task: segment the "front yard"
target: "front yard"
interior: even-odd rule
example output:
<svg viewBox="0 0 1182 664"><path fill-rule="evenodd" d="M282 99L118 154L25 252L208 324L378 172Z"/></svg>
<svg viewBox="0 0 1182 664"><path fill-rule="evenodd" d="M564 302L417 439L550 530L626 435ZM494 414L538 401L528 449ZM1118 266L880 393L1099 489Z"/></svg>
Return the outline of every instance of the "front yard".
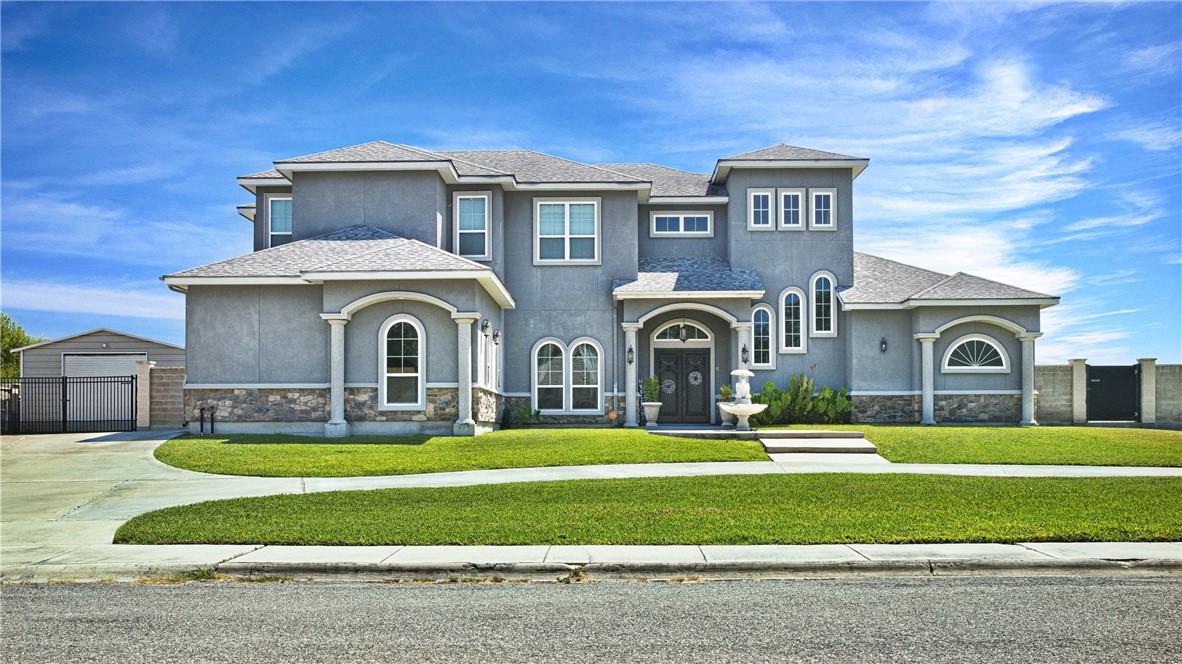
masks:
<svg viewBox="0 0 1182 664"><path fill-rule="evenodd" d="M119 528L114 542L132 544L440 545L590 544L770 544L1076 541L1172 541L1182 539L1182 483L1176 478L1011 478L912 475L817 474L620 479L318 493L232 499L164 509L136 517Z"/></svg>

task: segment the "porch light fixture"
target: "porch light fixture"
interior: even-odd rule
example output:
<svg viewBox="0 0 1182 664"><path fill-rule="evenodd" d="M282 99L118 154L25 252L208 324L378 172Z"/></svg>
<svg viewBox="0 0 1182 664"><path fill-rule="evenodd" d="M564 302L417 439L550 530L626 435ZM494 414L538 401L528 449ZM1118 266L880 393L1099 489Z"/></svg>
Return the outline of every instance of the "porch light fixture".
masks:
<svg viewBox="0 0 1182 664"><path fill-rule="evenodd" d="M106 343L100 343L99 346L100 349L106 349L108 348L108 344Z"/></svg>
<svg viewBox="0 0 1182 664"><path fill-rule="evenodd" d="M747 364L749 360L749 354L750 356L748 345L744 344L741 350L741 361L743 364Z"/></svg>
<svg viewBox="0 0 1182 664"><path fill-rule="evenodd" d="M888 346L887 339L883 336L880 341L880 352L886 353Z"/></svg>
<svg viewBox="0 0 1182 664"><path fill-rule="evenodd" d="M683 324L679 326L679 330L678 337L681 342L684 343L688 340L688 330L687 326Z"/></svg>
<svg viewBox="0 0 1182 664"><path fill-rule="evenodd" d="M486 337L488 337L490 333L491 323L488 319L484 319L481 324L480 329L482 333Z"/></svg>
<svg viewBox="0 0 1182 664"><path fill-rule="evenodd" d="M501 330L497 329L493 331L492 338L494 345L500 345L501 341Z"/></svg>
<svg viewBox="0 0 1182 664"><path fill-rule="evenodd" d="M630 345L626 352L626 358L627 364L632 365L635 360L635 353L634 348Z"/></svg>

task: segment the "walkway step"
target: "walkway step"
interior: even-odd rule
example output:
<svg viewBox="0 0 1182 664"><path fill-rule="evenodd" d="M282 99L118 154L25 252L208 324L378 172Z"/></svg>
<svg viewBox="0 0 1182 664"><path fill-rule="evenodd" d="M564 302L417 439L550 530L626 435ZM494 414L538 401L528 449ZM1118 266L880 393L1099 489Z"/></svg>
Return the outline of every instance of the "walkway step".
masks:
<svg viewBox="0 0 1182 664"><path fill-rule="evenodd" d="M862 438L855 439L849 438L810 438L770 439L761 437L761 442L768 454L799 453L853 454L877 454L877 449L874 444Z"/></svg>
<svg viewBox="0 0 1182 664"><path fill-rule="evenodd" d="M864 433L857 431L811 430L802 430L759 430L759 435L761 439L765 438L774 439L864 439Z"/></svg>

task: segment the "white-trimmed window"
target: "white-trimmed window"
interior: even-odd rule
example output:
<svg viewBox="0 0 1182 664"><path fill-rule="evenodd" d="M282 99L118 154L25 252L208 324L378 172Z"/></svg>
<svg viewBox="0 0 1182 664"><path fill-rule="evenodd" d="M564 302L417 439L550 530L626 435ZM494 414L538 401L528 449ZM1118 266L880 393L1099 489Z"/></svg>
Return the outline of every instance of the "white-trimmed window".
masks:
<svg viewBox="0 0 1182 664"><path fill-rule="evenodd" d="M794 189L778 189L779 205L778 223L780 230L803 230L805 226L805 189L794 188Z"/></svg>
<svg viewBox="0 0 1182 664"><path fill-rule="evenodd" d="M812 295L812 318L811 335L815 337L837 337L837 318L835 285L836 281L832 274L828 272L819 272L814 274L810 282L810 291Z"/></svg>
<svg viewBox="0 0 1182 664"><path fill-rule="evenodd" d="M806 310L806 300L804 292L795 287L790 287L783 290L780 297L780 353L803 353L807 349L804 317Z"/></svg>
<svg viewBox="0 0 1182 664"><path fill-rule="evenodd" d="M599 231L600 225L599 198L583 199L535 199L535 241L534 254L535 264L599 264Z"/></svg>
<svg viewBox="0 0 1182 664"><path fill-rule="evenodd" d="M836 188L815 188L809 190L810 198L810 230L836 230L837 200Z"/></svg>
<svg viewBox="0 0 1182 664"><path fill-rule="evenodd" d="M600 376L601 372L600 352L596 346L589 342L576 342L571 352L571 402L570 409L576 411L592 411L599 412L601 408L600 388L601 382Z"/></svg>
<svg viewBox="0 0 1182 664"><path fill-rule="evenodd" d="M561 342L546 340L538 344L534 353L534 409L542 411L564 411L564 394L565 354Z"/></svg>
<svg viewBox="0 0 1182 664"><path fill-rule="evenodd" d="M455 254L475 260L491 260L490 210L491 192L454 192L453 197Z"/></svg>
<svg viewBox="0 0 1182 664"><path fill-rule="evenodd" d="M568 346L556 338L544 339L535 344L533 355L533 408L548 414L572 413L583 414L602 413L603 351L599 343L588 337L577 339Z"/></svg>
<svg viewBox="0 0 1182 664"><path fill-rule="evenodd" d="M775 319L771 306L762 303L754 308L752 313L753 331L752 338L753 351L751 355L751 366L757 368L775 368L774 359L775 355L772 349L772 339Z"/></svg>
<svg viewBox="0 0 1182 664"><path fill-rule="evenodd" d="M267 247L276 247L292 241L292 199L290 195L282 196L266 196Z"/></svg>
<svg viewBox="0 0 1182 664"><path fill-rule="evenodd" d="M748 189L748 230L774 230L775 204L775 189Z"/></svg>
<svg viewBox="0 0 1182 664"><path fill-rule="evenodd" d="M943 355L942 372L947 373L1008 373L1010 369L1009 358L1004 346L991 337L980 334L969 334L958 338L950 344Z"/></svg>
<svg viewBox="0 0 1182 664"><path fill-rule="evenodd" d="M405 314L398 314L387 319L380 328L378 342L380 363L379 374L379 410L425 410L426 343L423 327L417 319Z"/></svg>
<svg viewBox="0 0 1182 664"><path fill-rule="evenodd" d="M669 236L682 237L713 237L713 213L708 211L667 212L663 211L652 211L650 217L650 237L665 237Z"/></svg>

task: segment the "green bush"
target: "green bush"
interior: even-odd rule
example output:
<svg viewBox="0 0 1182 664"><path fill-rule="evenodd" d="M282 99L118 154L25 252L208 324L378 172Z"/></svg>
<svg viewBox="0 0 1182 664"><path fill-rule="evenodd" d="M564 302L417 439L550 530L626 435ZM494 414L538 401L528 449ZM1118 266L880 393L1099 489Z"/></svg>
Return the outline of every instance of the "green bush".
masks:
<svg viewBox="0 0 1182 664"><path fill-rule="evenodd" d="M643 379L642 388L643 397L645 402L657 402L660 398L660 384L659 379L655 376L650 376Z"/></svg>
<svg viewBox="0 0 1182 664"><path fill-rule="evenodd" d="M839 390L824 385L817 393L813 379L801 374L793 374L784 390L780 390L771 380L765 383L760 393L752 397L753 403L767 404L768 408L751 418L751 423L758 426L781 424L809 424L813 423L834 424L848 421L853 406L848 397L848 389L844 387Z"/></svg>

